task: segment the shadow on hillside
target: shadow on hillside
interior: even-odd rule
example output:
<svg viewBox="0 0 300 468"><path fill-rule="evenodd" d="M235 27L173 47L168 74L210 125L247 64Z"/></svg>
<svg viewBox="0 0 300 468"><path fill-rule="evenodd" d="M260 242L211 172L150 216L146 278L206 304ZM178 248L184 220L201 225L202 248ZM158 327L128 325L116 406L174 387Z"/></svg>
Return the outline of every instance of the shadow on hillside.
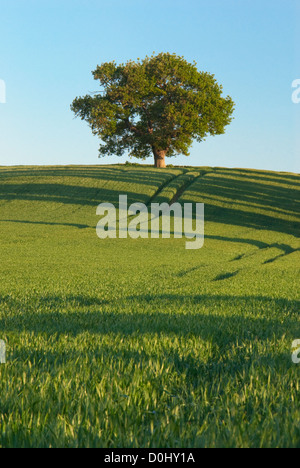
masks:
<svg viewBox="0 0 300 468"><path fill-rule="evenodd" d="M230 178L227 172L218 171L215 175L211 173L207 176L196 180L195 183L180 199L181 203L191 201L185 198L185 194L192 198L194 194L198 202L202 201L205 205L205 221L218 222L230 225L240 226L262 230L271 230L282 233L290 234L299 237L300 229L300 209L299 190L278 185L274 186L263 183L258 176L257 181L249 180L248 175L243 175L241 180L237 180ZM279 218L280 214L289 215L299 218L299 221L289 220ZM254 211L247 211L247 208L252 208ZM222 178L218 177L217 174L223 174ZM300 189L300 177L298 177L299 182L298 186Z"/></svg>
<svg viewBox="0 0 300 468"><path fill-rule="evenodd" d="M205 222L210 221L210 222L226 224L230 226L239 226L261 230L265 230L288 234L297 237L300 235L300 222L292 220L287 220L279 218L275 215L265 215L254 212L248 212L232 208L222 207L217 207L214 205L205 203Z"/></svg>
<svg viewBox="0 0 300 468"><path fill-rule="evenodd" d="M8 356L8 361L21 362L28 361L38 366L42 373L44 367L53 369L71 363L75 376L77 365L80 370L86 365L99 375L103 373L103 363L107 363L108 368L115 369L118 374L121 362L123 371L130 375L138 370L142 370L160 386L159 392L169 398L169 402L183 395L180 390L167 391L160 385L161 379L173 372L179 376L184 375L185 385L194 393L195 387L206 386L208 381L211 388L210 392L219 398L228 392L226 382L237 377L239 382L248 382L253 374L259 370L261 384L268 385L268 378L270 372L279 379L291 369L296 367L291 358L291 351L283 352L269 350L268 346L262 351L257 351L254 343L251 354L248 347L239 345L239 340L234 343L224 345L219 338L218 343L212 344L210 351L203 349L203 358L197 356L193 349L185 353L177 347L161 346L155 349L147 348L137 349L133 346L128 347L111 345L106 343L96 344L91 348L83 349L81 344L77 350L75 346L72 350L66 348L50 352L45 352L33 348L19 349L13 350L12 357ZM130 396L120 390L118 395L114 395L115 401L123 401ZM162 367L163 371L156 374L153 370L156 366L156 362ZM239 346L238 351L234 353L229 345L235 345ZM257 339L258 349L260 344Z"/></svg>
<svg viewBox="0 0 300 468"><path fill-rule="evenodd" d="M126 183L132 183L149 186L150 185L159 186L162 181L166 179L171 179L176 175L167 169L163 171L159 171L154 168L149 168L142 170L123 167L106 167L108 166L92 167L80 166L78 167L59 167L47 168L17 169L0 172L0 180L5 179L21 177L30 177L30 179L48 177L54 180L60 177L86 179L93 179L105 182L110 181Z"/></svg>
<svg viewBox="0 0 300 468"><path fill-rule="evenodd" d="M119 194L127 193L129 203L140 202L146 203L149 199L151 195L137 192L129 192L125 190L114 190L106 188L107 182L132 184L144 186L153 188L152 192L152 196L164 185L174 179L177 175L167 170L162 172L154 169L142 170L114 167L107 167L83 167L47 168L17 169L0 172L0 180L21 177L25 179L29 176L29 183L6 183L0 185L0 199L5 201L20 200L51 202L63 204L70 204L88 206L96 206L100 203L105 202L118 203L119 198ZM98 186L89 187L89 186L72 185L67 183L62 183L60 177L70 178L75 177L81 179L94 179L98 181ZM39 179L45 177L51 178L51 183L35 183L34 179Z"/></svg>
<svg viewBox="0 0 300 468"><path fill-rule="evenodd" d="M149 195L125 191L118 192L118 191L105 188L100 188L77 186L58 184L5 184L0 187L0 200L10 201L15 200L25 201L23 200L44 202L87 206L91 206L96 208L98 204L106 202L112 203L118 206L120 194L127 194L128 198L128 204L136 202L142 202L146 203L149 199Z"/></svg>
<svg viewBox="0 0 300 468"><path fill-rule="evenodd" d="M270 182L278 184L282 183L287 185L299 187L300 179L300 175L296 174L287 173L281 172L274 172L242 169L232 170L233 171L222 168L217 170L217 174L222 174L229 177L231 171L231 174L235 174L244 178L254 179L256 176L258 181L266 182Z"/></svg>
<svg viewBox="0 0 300 468"><path fill-rule="evenodd" d="M185 372L192 386L194 382L223 374L229 377L246 371L245 376L255 366L273 367L284 366L285 371L292 365L290 353L267 352L259 353L255 348L255 344L282 340L283 336L299 337L300 329L298 314L300 302L283 299L275 299L259 296L242 297L198 295L188 296L166 294L162 295L141 295L107 301L100 298L80 295L62 298L57 296L37 297L30 304L7 297L0 297L0 304L4 303L10 311L9 315L0 314L0 329L4 334L26 332L33 334L42 334L58 340L62 337L75 337L87 332L91 336L110 335L112 345L104 341L81 352L75 348L49 353L33 348L11 350L10 360L38 362L41 366L53 363L54 367L70 360L77 362L99 359L101 361L132 363L141 368L148 365L149 359L162 359L166 366L171 366L179 373ZM179 350L177 345L170 346L170 341L165 347L163 340L160 346L146 351L144 345L135 349L127 346L123 339L127 337L142 340L142 335L175 338L186 340L196 338L207 342L210 350L209 359L202 360L194 357L194 347L185 355ZM160 312L165 309L172 306L172 312ZM251 353L245 344L251 342L252 346ZM52 310L43 313L43 308ZM123 344L118 345L119 337ZM193 306L200 306L193 311ZM232 349L237 350L233 355Z"/></svg>
<svg viewBox="0 0 300 468"><path fill-rule="evenodd" d="M144 334L175 335L183 337L189 335L197 336L204 340L221 341L228 344L234 343L238 339L268 339L274 337L278 338L288 332L300 333L300 325L298 315L300 301L293 301L285 299L272 299L262 296L236 297L220 295L213 296L207 295L184 296L169 294L156 296L148 294L117 299L110 301L94 297L80 295L63 297L51 296L32 299L31 303L24 303L8 296L0 297L0 304L5 306L12 312L0 315L0 328L4 333L25 331L36 333L77 335L86 332L93 334L101 334L116 333L121 335ZM165 307L169 309L171 304L173 312L161 312ZM244 315L247 310L254 314L248 317ZM231 310L230 314L224 316L224 310ZM272 311L272 319L268 315L267 311ZM208 313L210 308L214 310L212 314ZM51 312L43 312L44 307ZM86 311L86 307L96 309ZM197 307L193 314L192 307ZM278 319L274 318L277 311ZM140 311L147 308L147 312ZM180 314L175 310L180 309Z"/></svg>
<svg viewBox="0 0 300 468"><path fill-rule="evenodd" d="M35 225L57 226L72 227L74 227L80 229L86 229L92 227L84 224L68 223L44 222L40 221L16 220L10 219L12 220L0 220L0 223L17 223Z"/></svg>
<svg viewBox="0 0 300 468"><path fill-rule="evenodd" d="M290 234L299 237L300 229L300 221L279 218L280 214L290 215L294 217L299 217L300 211L299 190L278 185L270 185L263 180L262 172L243 170L242 179L232 179L226 170L219 170L216 174L211 172L208 176L197 178L178 200L182 203L191 201L191 199L185 199L185 194L189 193L190 197L205 203L205 221L209 221L263 230L271 230L276 232ZM68 176L75 174L79 177L89 177L103 180L103 187L91 187L56 183L43 184L39 183L15 184L1 184L0 189L0 201L22 200L48 202L96 207L99 203L108 202L118 204L119 194L124 192L105 188L105 181L112 180L116 182L132 182L153 187L152 197L136 192L127 192L129 204L136 202L148 203L166 184L177 176L166 172L158 172L154 170L139 171L111 168L77 168L61 170L61 175ZM300 181L300 177L287 174L273 174L266 173L265 179L283 181ZM60 171L56 168L47 170L36 171L37 178L47 173L54 178L59 175ZM254 172L257 172L257 181L250 180ZM15 171L9 171L11 175L15 177ZM233 170L231 175L237 174ZM251 207L253 211L246 210ZM217 177L218 173L223 177Z"/></svg>
<svg viewBox="0 0 300 468"><path fill-rule="evenodd" d="M279 258L281 258L294 252L300 251L300 248L294 248L289 245L285 244L274 243L270 244L252 239L234 238L225 237L219 236L206 235L205 238L207 238L215 240L219 240L225 242L241 243L244 244L252 245L258 248L259 250L271 248L275 248L282 251L282 253L272 258L265 261L264 264L273 262ZM239 260L248 254L242 254L237 257L231 261Z"/></svg>
<svg viewBox="0 0 300 468"><path fill-rule="evenodd" d="M295 251L295 249L290 246L286 244L277 244L279 243L270 244L260 241L254 239L244 238L236 238L234 237L232 238L224 236L205 235L205 238L215 240L219 240L225 242L239 243L251 245L256 247L261 250L261 249L265 249L273 247L283 251L286 255Z"/></svg>
<svg viewBox="0 0 300 468"><path fill-rule="evenodd" d="M197 188L204 197L211 195L215 201L217 199L224 202L229 201L241 203L242 201L247 206L253 206L257 208L264 207L269 207L271 212L273 208L285 209L288 211L300 215L300 202L299 198L300 188L300 176L299 179L298 190L278 185L270 185L260 182L259 178L255 182L247 179L244 175L242 180L226 177L227 173L221 178L211 173L208 176L197 180Z"/></svg>

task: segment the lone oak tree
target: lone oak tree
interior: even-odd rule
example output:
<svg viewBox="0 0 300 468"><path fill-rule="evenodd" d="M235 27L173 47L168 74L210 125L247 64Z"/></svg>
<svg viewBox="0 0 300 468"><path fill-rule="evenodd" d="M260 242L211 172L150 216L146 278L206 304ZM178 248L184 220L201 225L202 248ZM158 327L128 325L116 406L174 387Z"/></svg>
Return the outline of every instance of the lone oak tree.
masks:
<svg viewBox="0 0 300 468"><path fill-rule="evenodd" d="M136 62L132 61L118 65L114 62L103 63L92 72L95 80L99 80L103 90L91 96L77 97L72 103L71 108L75 115L88 122L94 134L99 136L102 141L99 151L100 155L121 155L127 150L130 156L143 159L153 154L156 167L166 167L165 158L179 154L189 155L188 150L195 138L200 143L208 134L215 135L224 133L224 127L231 122L234 108L234 103L230 97L222 98L222 86L218 84L212 74L198 71L195 63L188 63L183 57L168 53L160 53Z"/></svg>

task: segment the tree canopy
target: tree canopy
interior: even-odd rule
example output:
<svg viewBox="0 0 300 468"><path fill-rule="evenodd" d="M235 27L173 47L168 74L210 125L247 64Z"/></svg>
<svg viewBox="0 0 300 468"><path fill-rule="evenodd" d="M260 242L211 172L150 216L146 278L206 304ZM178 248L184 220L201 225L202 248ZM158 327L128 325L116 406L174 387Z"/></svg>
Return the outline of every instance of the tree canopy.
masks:
<svg viewBox="0 0 300 468"><path fill-rule="evenodd" d="M201 142L209 135L218 135L224 133L225 126L231 122L234 104L230 96L222 97L222 86L218 84L213 74L198 71L196 64L187 62L183 57L168 53L162 53L136 61L129 61L124 64L117 64L113 61L101 64L92 72L95 80L99 80L101 91L82 97L77 97L72 103L71 108L75 115L88 122L94 134L99 136L101 142L99 151L100 156L111 155L121 156L127 151L129 156L143 159L153 154L156 167L165 167L165 158L179 154L189 155L189 148L194 140Z"/></svg>

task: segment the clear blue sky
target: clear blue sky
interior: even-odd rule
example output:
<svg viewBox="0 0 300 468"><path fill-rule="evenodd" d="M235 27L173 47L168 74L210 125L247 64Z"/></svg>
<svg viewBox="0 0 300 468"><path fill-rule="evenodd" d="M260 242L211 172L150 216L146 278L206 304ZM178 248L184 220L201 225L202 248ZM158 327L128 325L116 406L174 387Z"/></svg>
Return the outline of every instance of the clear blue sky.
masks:
<svg viewBox="0 0 300 468"><path fill-rule="evenodd" d="M121 62L160 52L174 52L190 61L196 60L199 69L212 73L223 86L225 95L230 94L236 103L235 118L224 135L209 138L203 143L193 145L190 158L182 156L168 160L174 164L181 164L241 167L300 172L300 141L297 130L300 126L300 105L292 102L292 81L300 78L299 28L300 0L0 0L0 79L6 83L6 104L0 103L0 165L39 164L89 164L125 162L129 157L98 159L98 140L92 134L86 123L74 118L69 106L75 97L98 89L97 82L93 80L91 73L99 63L114 60Z"/></svg>

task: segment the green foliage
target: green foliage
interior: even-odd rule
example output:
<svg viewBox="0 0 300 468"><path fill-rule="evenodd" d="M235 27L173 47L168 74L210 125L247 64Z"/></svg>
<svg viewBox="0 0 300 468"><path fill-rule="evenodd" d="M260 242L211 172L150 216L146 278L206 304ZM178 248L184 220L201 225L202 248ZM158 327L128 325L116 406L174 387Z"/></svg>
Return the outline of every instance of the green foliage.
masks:
<svg viewBox="0 0 300 468"><path fill-rule="evenodd" d="M200 142L208 135L216 135L224 133L224 127L231 122L234 104L230 97L222 98L222 86L218 84L212 74L198 71L195 63L190 64L182 57L167 53L161 53L136 62L132 61L118 65L114 62L104 63L93 71L94 78L99 81L102 91L92 96L77 97L73 102L71 108L75 115L88 122L94 134L99 136L103 143L100 147L100 155L121 155L127 150L130 156L143 159L158 151L165 151L167 157L179 154L189 155L188 151L194 139Z"/></svg>
<svg viewBox="0 0 300 468"><path fill-rule="evenodd" d="M158 171L151 167L106 166L0 168L0 338L7 343L7 363L0 366L0 447L173 447L300 447L299 367L291 362L291 342L300 338L299 303L299 176L294 174L215 168L177 168ZM178 202L205 202L205 244L198 252L185 250L185 239L98 239L95 232L97 203L104 202L118 203L119 193L127 193L129 202L169 201L190 180Z"/></svg>

